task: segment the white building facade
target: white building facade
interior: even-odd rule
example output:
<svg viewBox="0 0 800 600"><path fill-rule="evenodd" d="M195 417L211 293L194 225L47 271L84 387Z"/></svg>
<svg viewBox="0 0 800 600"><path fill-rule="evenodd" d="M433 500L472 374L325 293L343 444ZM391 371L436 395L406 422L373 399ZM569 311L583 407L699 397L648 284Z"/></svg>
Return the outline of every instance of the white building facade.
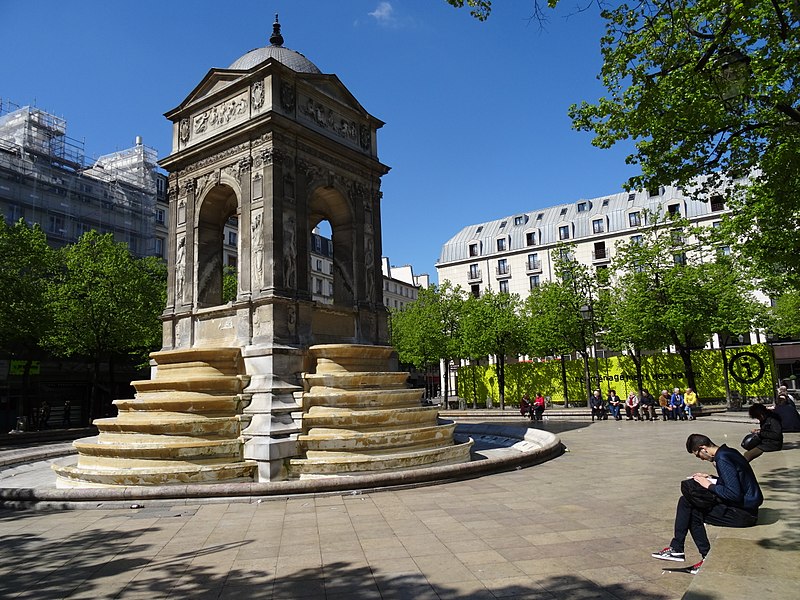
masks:
<svg viewBox="0 0 800 600"><path fill-rule="evenodd" d="M532 289L554 278L553 251L562 243L574 244L576 260L597 270L610 268L617 242L627 242L639 235L646 213L664 212L679 213L695 225L717 226L728 209L722 199L710 202L701 202L686 196L679 188L667 186L652 191L624 192L512 215L499 219L465 227L443 245L437 267L439 282L450 281L477 296L487 290L517 294L524 299Z"/></svg>

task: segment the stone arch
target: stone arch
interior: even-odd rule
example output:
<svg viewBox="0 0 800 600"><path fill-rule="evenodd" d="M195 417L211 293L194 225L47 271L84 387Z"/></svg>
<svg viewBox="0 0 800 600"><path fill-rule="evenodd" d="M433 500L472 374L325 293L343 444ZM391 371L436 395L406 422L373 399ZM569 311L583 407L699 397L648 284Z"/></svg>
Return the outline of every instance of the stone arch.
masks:
<svg viewBox="0 0 800 600"><path fill-rule="evenodd" d="M308 205L308 221L305 234L310 243L312 230L324 219L330 224L333 247L333 280L334 286L333 305L353 307L356 303L357 293L357 282L355 278L356 249L355 244L355 219L352 207L345 194L333 186L319 186L310 194Z"/></svg>
<svg viewBox="0 0 800 600"><path fill-rule="evenodd" d="M198 307L213 306L222 304L224 226L229 218L238 214L240 205L239 196L234 188L227 182L214 185L199 200L195 226L196 232L195 262L196 268L196 303Z"/></svg>

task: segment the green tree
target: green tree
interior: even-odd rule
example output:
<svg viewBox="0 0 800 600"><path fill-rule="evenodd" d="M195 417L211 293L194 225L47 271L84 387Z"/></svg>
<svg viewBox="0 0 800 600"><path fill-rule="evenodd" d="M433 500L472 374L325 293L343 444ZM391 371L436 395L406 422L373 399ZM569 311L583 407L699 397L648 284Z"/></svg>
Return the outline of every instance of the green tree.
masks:
<svg viewBox="0 0 800 600"><path fill-rule="evenodd" d="M82 236L78 242L60 250L64 268L49 288L49 296L54 309L54 328L46 339L47 345L57 354L64 356L76 355L92 360L94 366L89 408L90 419L98 413L98 385L101 362L107 359L112 366L114 358L123 355L144 356L161 345L161 326L159 317L165 305L166 293L166 269L162 262L153 257L137 259L132 256L126 244L114 242L112 234L101 235L93 230Z"/></svg>
<svg viewBox="0 0 800 600"><path fill-rule="evenodd" d="M462 324L463 349L471 357L494 355L497 363L500 408L505 409L505 368L506 356L518 356L523 344L524 332L520 315L520 300L518 296L505 293L497 293L487 290L479 297L471 296L466 303ZM491 403L491 398L487 396L487 403Z"/></svg>
<svg viewBox="0 0 800 600"><path fill-rule="evenodd" d="M0 307L0 351L25 361L22 385L22 406L18 408L18 414L29 414L28 398L31 364L39 355L42 340L52 326L53 321L47 293L48 280L55 274L57 262L56 254L47 244L45 234L37 224L30 228L23 220L8 226L4 220L0 220L0 275L0 287L3 297Z"/></svg>
<svg viewBox="0 0 800 600"><path fill-rule="evenodd" d="M440 360L444 360L444 400L446 405L449 395L449 369L450 361L462 356L460 325L466 299L464 290L445 281L442 285L420 289L417 300L406 305L405 309L391 311L390 322L393 345L397 351L400 361L411 364L419 368L424 368Z"/></svg>
<svg viewBox="0 0 800 600"><path fill-rule="evenodd" d="M523 313L527 331L526 352L531 355L541 356L562 355L575 352L583 361L587 403L592 391L589 361L596 338L600 308L597 275L586 266L573 260L574 247L567 245L561 245L552 252L556 279L534 289L525 301ZM562 375L566 407L568 400L565 365L562 360Z"/></svg>
<svg viewBox="0 0 800 600"><path fill-rule="evenodd" d="M576 129L595 132L594 145L605 149L623 140L634 140L636 150L627 159L629 163L641 165L642 172L627 183L630 188L646 189L669 183L693 189L697 198L708 199L719 194L729 180L750 176L752 185L742 193L729 196L736 208L734 219L746 253L764 266L775 266L795 280L800 276L800 240L783 232L797 230L800 225L800 35L800 12L795 4L761 0L721 2L714 0L656 0L631 4L618 2L601 12L607 27L600 44L604 61L600 75L609 95L595 103L585 102L569 109Z"/></svg>
<svg viewBox="0 0 800 600"><path fill-rule="evenodd" d="M796 290L788 290L776 298L774 306L768 312L770 319L768 323L768 329L773 333L782 337L800 337L800 306L800 291Z"/></svg>
<svg viewBox="0 0 800 600"><path fill-rule="evenodd" d="M583 102L568 109L576 129L595 133L593 144L604 149L631 139L636 145L626 162L641 165L641 174L630 179L625 186L632 189L652 189L667 183L690 189L699 200L721 195L730 202L737 241L767 289L776 290L785 285L797 287L800 277L800 238L792 233L800 230L800 10L795 2L760 0L721 2L714 0L649 0L631 3L616 1L596 3L607 28L600 42L603 62L599 76L608 93L596 102ZM491 13L491 2L466 2L473 16L484 21ZM542 1L531 0L533 18L541 14ZM737 191L737 179L749 177L748 186ZM465 6L465 1L446 0L455 7ZM560 1L547 0L552 9Z"/></svg>

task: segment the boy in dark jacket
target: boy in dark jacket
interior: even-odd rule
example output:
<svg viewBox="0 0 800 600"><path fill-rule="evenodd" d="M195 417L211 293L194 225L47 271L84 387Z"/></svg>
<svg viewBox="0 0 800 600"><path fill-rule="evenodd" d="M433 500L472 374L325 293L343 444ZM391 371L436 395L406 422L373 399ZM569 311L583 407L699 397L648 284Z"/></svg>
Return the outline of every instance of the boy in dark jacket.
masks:
<svg viewBox="0 0 800 600"><path fill-rule="evenodd" d="M716 446L706 435L692 433L686 440L686 450L700 459L714 463L718 473L716 477L703 473L695 473L687 483L693 485L682 485L682 493L677 506L674 529L674 536L669 546L651 555L655 558L674 561L685 561L684 546L686 535L690 532L702 559L690 568L691 573L697 573L710 549L710 545L704 523L730 527L749 527L757 524L758 508L763 502L763 495L750 465L739 452L724 445Z"/></svg>

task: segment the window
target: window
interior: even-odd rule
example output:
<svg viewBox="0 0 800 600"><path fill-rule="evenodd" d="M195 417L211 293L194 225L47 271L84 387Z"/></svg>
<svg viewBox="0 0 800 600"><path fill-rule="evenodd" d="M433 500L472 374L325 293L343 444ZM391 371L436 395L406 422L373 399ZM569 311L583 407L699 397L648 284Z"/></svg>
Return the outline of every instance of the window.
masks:
<svg viewBox="0 0 800 600"><path fill-rule="evenodd" d="M636 236L631 236L630 241L632 244L641 245L643 239L642 235L634 235Z"/></svg>
<svg viewBox="0 0 800 600"><path fill-rule="evenodd" d="M540 286L540 276L538 275L531 275L529 278L530 289L532 290Z"/></svg>
<svg viewBox="0 0 800 600"><path fill-rule="evenodd" d="M718 251L720 255L725 256L730 256L731 252L731 250L730 246L725 245L720 247L719 247Z"/></svg>
<svg viewBox="0 0 800 600"><path fill-rule="evenodd" d="M328 296L332 297L334 294L334 289L333 282L328 281Z"/></svg>
<svg viewBox="0 0 800 600"><path fill-rule="evenodd" d="M481 278L480 277L480 271L477 264L471 264L469 267L469 278L472 280Z"/></svg>
<svg viewBox="0 0 800 600"><path fill-rule="evenodd" d="M527 269L531 271L538 270L540 269L540 264L537 253L528 255L527 264Z"/></svg>
<svg viewBox="0 0 800 600"><path fill-rule="evenodd" d="M604 242L596 242L594 245L593 258L597 260L600 259L604 259L608 258L607 254L607 250Z"/></svg>
<svg viewBox="0 0 800 600"><path fill-rule="evenodd" d="M584 212L588 209L588 204L585 202L581 202L577 204L577 211L580 212Z"/></svg>
<svg viewBox="0 0 800 600"><path fill-rule="evenodd" d="M680 205L678 204L673 204L668 206L668 211L669 215L674 216L680 216Z"/></svg>
<svg viewBox="0 0 800 600"><path fill-rule="evenodd" d="M483 228L483 226L478 226L475 233L476 233L476 235L482 232Z"/></svg>
<svg viewBox="0 0 800 600"><path fill-rule="evenodd" d="M656 197L660 195L661 193L661 188L652 188L648 190L648 192L650 197Z"/></svg>
<svg viewBox="0 0 800 600"><path fill-rule="evenodd" d="M64 230L65 224L63 215L54 215L52 214L48 216L48 227L47 232L57 234L62 234L66 231Z"/></svg>
<svg viewBox="0 0 800 600"><path fill-rule="evenodd" d="M237 242L237 233L229 230L228 235L228 245L232 246L236 246Z"/></svg>
<svg viewBox="0 0 800 600"><path fill-rule="evenodd" d="M7 212L6 214L8 223L11 224L15 223L24 216L24 212L20 206L12 204L8 206Z"/></svg>
<svg viewBox="0 0 800 600"><path fill-rule="evenodd" d="M507 222L508 221L504 220L500 223L499 228L502 229L506 227Z"/></svg>
<svg viewBox="0 0 800 600"><path fill-rule="evenodd" d="M156 222L160 224L164 224L165 222L165 214L166 214L164 209L157 208L155 218Z"/></svg>
<svg viewBox="0 0 800 600"><path fill-rule="evenodd" d="M322 272L322 260L320 259L316 259L316 269L318 272Z"/></svg>
<svg viewBox="0 0 800 600"><path fill-rule="evenodd" d="M716 212L724 210L725 208L724 198L718 195L714 195L710 201L710 205L711 211Z"/></svg>
<svg viewBox="0 0 800 600"><path fill-rule="evenodd" d="M604 224L603 219L596 219L592 221L593 228L593 232L596 234L603 233L604 231Z"/></svg>
<svg viewBox="0 0 800 600"><path fill-rule="evenodd" d="M639 211L633 212L628 214L629 222L630 227L636 227L641 226L641 215Z"/></svg>
<svg viewBox="0 0 800 600"><path fill-rule="evenodd" d="M721 228L722 222L720 221L715 221L713 222L712 223L712 227L715 229Z"/></svg>
<svg viewBox="0 0 800 600"><path fill-rule="evenodd" d="M509 293L509 284L508 280L501 280L499 283L499 289L500 293Z"/></svg>
<svg viewBox="0 0 800 600"><path fill-rule="evenodd" d="M154 256L161 258L164 258L164 239L158 237L154 239L155 244L154 245Z"/></svg>
<svg viewBox="0 0 800 600"><path fill-rule="evenodd" d="M78 238L82 237L86 233L92 229L90 225L82 222L75 223L75 237ZM156 255L163 257L163 252Z"/></svg>
<svg viewBox="0 0 800 600"><path fill-rule="evenodd" d="M609 200L607 199L603 199L602 202L602 207L607 207L609 204Z"/></svg>
<svg viewBox="0 0 800 600"><path fill-rule="evenodd" d="M566 206L565 208L562 208L560 212L560 216L562 216L566 215L567 211L567 210Z"/></svg>
<svg viewBox="0 0 800 600"><path fill-rule="evenodd" d="M525 217L523 216L516 216L514 219L514 225L517 226L523 225L525 221Z"/></svg>
<svg viewBox="0 0 800 600"><path fill-rule="evenodd" d="M497 251L501 252L506 250L506 239L504 238L500 238L496 240L497 244Z"/></svg>
<svg viewBox="0 0 800 600"><path fill-rule="evenodd" d="M628 202L634 202L636 198L636 194L634 193L629 193L628 198Z"/></svg>
<svg viewBox="0 0 800 600"><path fill-rule="evenodd" d="M670 235L672 244L674 246L678 246L683 245L684 241L683 236L681 231L672 231Z"/></svg>
<svg viewBox="0 0 800 600"><path fill-rule="evenodd" d="M474 243L469 245L469 256L473 257L474 256L478 256L479 254L478 247L478 243Z"/></svg>
<svg viewBox="0 0 800 600"><path fill-rule="evenodd" d="M673 255L673 259L675 264L678 265L685 265L686 263L686 254L684 253L678 253Z"/></svg>
<svg viewBox="0 0 800 600"><path fill-rule="evenodd" d="M541 221L543 217L543 213L539 213L537 216L536 220L539 221Z"/></svg>
<svg viewBox="0 0 800 600"><path fill-rule="evenodd" d="M507 259L498 259L497 274L500 275L507 275L509 272L509 268L507 263Z"/></svg>
<svg viewBox="0 0 800 600"><path fill-rule="evenodd" d="M565 240L570 238L570 229L568 225L564 225L559 227L559 240Z"/></svg>
<svg viewBox="0 0 800 600"><path fill-rule="evenodd" d="M536 244L536 233L534 232L527 232L526 235L526 245L528 246L532 246Z"/></svg>
<svg viewBox="0 0 800 600"><path fill-rule="evenodd" d="M478 298L480 295L480 286L476 284L471 286L470 291L473 297Z"/></svg>
<svg viewBox="0 0 800 600"><path fill-rule="evenodd" d="M157 176L156 181L157 193L162 196L166 193L166 186L167 180L163 177Z"/></svg>
<svg viewBox="0 0 800 600"><path fill-rule="evenodd" d="M321 279L314 278L315 284L315 291L316 293L321 295L323 290L323 280Z"/></svg>

